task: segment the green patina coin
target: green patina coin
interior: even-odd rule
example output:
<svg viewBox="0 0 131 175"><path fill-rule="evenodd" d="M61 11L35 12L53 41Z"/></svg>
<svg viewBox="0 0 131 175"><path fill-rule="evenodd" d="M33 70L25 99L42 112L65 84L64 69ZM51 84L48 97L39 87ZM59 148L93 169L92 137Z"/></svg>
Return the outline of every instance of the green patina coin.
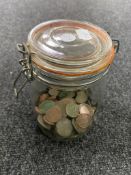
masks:
<svg viewBox="0 0 131 175"><path fill-rule="evenodd" d="M58 96L60 99L67 97L70 97L71 98L75 96L75 92L73 91L61 91Z"/></svg>
<svg viewBox="0 0 131 175"><path fill-rule="evenodd" d="M62 98L64 99L60 100L57 102L55 103L61 108L62 114L62 116L65 117L67 116L66 111L66 105L69 103L74 103L74 100L71 98L67 98L69 97L65 98Z"/></svg>
<svg viewBox="0 0 131 175"><path fill-rule="evenodd" d="M44 102L40 103L39 107L40 113L44 114L51 108L55 105L55 104L56 103L51 100L45 100Z"/></svg>
<svg viewBox="0 0 131 175"><path fill-rule="evenodd" d="M77 104L73 103L70 103L66 105L66 112L69 117L73 118L77 117L77 116L79 112L79 106Z"/></svg>
<svg viewBox="0 0 131 175"><path fill-rule="evenodd" d="M67 96L68 97L74 98L73 97L75 96L75 92L73 91L68 91Z"/></svg>
<svg viewBox="0 0 131 175"><path fill-rule="evenodd" d="M84 90L82 91L78 91L77 94L76 99L75 97L76 102L80 104L81 103L85 103L86 102L88 97L87 98L87 94Z"/></svg>
<svg viewBox="0 0 131 175"><path fill-rule="evenodd" d="M60 120L56 123L56 130L57 134L65 138L67 138L71 136L73 130L73 126L72 125L71 120L67 119L68 118L64 118Z"/></svg>
<svg viewBox="0 0 131 175"><path fill-rule="evenodd" d="M67 97L68 93L67 91L60 91L59 95L57 96L61 99Z"/></svg>

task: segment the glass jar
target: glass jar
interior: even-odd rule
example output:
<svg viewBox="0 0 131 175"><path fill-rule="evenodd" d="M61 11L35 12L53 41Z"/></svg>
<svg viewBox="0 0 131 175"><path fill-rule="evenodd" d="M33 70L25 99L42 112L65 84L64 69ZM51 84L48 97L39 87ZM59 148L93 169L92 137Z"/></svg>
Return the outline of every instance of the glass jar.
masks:
<svg viewBox="0 0 131 175"><path fill-rule="evenodd" d="M91 126L95 115L99 105L101 102L104 89L104 80L109 69L114 59L116 48L118 48L118 42L113 42L107 32L97 26L90 23L70 20L52 20L54 21L45 22L38 25L32 29L28 36L27 44L19 44L17 45L19 52L23 53L23 58L19 61L22 66L22 70L19 74L14 83L14 90L17 97L21 90L27 82L31 81L31 95L38 125L44 134L54 139L61 140L73 139L84 134ZM16 85L22 73L27 78L18 90L16 89Z"/></svg>

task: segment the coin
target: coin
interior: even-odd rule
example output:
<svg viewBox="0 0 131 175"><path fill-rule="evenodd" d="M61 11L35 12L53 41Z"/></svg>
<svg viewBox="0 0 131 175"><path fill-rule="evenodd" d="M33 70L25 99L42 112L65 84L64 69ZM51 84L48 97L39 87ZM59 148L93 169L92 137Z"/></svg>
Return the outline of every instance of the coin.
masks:
<svg viewBox="0 0 131 175"><path fill-rule="evenodd" d="M79 112L79 106L77 104L73 103L70 103L66 105L66 112L69 117L73 118L77 117L77 116Z"/></svg>
<svg viewBox="0 0 131 175"><path fill-rule="evenodd" d="M45 123L52 126L53 125L56 123L53 123L47 120L48 116L45 115L47 114L43 115L43 119L44 123Z"/></svg>
<svg viewBox="0 0 131 175"><path fill-rule="evenodd" d="M80 113L83 114L85 114L83 113L90 115L88 116L93 116L96 109L97 108L90 106L92 105L84 104L80 104Z"/></svg>
<svg viewBox="0 0 131 175"><path fill-rule="evenodd" d="M56 123L56 131L58 134L59 135L65 138L67 138L71 136L73 129L73 128L72 124L70 120L66 118L64 118L60 120Z"/></svg>
<svg viewBox="0 0 131 175"><path fill-rule="evenodd" d="M37 120L38 124L41 129L44 129L42 128L49 130L51 129L51 126L45 123L44 124L43 117L42 115L38 115Z"/></svg>
<svg viewBox="0 0 131 175"><path fill-rule="evenodd" d="M35 106L35 110L38 114L42 114L41 113L39 109L38 106Z"/></svg>
<svg viewBox="0 0 131 175"><path fill-rule="evenodd" d="M44 114L45 112L46 114L46 111L53 107L55 104L56 103L51 100L45 100L45 101L39 104L39 107L40 113Z"/></svg>
<svg viewBox="0 0 131 175"><path fill-rule="evenodd" d="M56 96L51 96L47 98L49 99L47 100L51 100L55 101L56 100Z"/></svg>
<svg viewBox="0 0 131 175"><path fill-rule="evenodd" d="M89 89L84 90L87 96L89 96L90 93L91 95L91 89L87 88Z"/></svg>
<svg viewBox="0 0 131 175"><path fill-rule="evenodd" d="M86 102L87 100L87 95L85 91L78 91L77 94L76 99L75 97L76 102L80 104Z"/></svg>
<svg viewBox="0 0 131 175"><path fill-rule="evenodd" d="M89 116L90 112L90 111L87 105L88 104L80 104L79 111L80 109L80 114L88 114Z"/></svg>
<svg viewBox="0 0 131 175"><path fill-rule="evenodd" d="M78 114L80 115L76 118L75 122L79 128L85 129L90 125L91 117L89 115L85 114Z"/></svg>
<svg viewBox="0 0 131 175"><path fill-rule="evenodd" d="M75 95L75 91L68 91L67 93L67 97L69 97L73 98Z"/></svg>
<svg viewBox="0 0 131 175"><path fill-rule="evenodd" d="M55 123L61 119L62 117L62 113L60 107L55 105L56 106L54 106L47 111L45 117L44 117L47 122L51 123Z"/></svg>
<svg viewBox="0 0 131 175"><path fill-rule="evenodd" d="M66 106L68 103L72 103L75 101L71 98L63 98L63 99L55 103L61 108L62 114L62 116L65 117L67 116L66 111Z"/></svg>
<svg viewBox="0 0 131 175"><path fill-rule="evenodd" d="M39 101L40 103L44 101L48 98L48 94L42 94L41 96L40 94Z"/></svg>
<svg viewBox="0 0 131 175"><path fill-rule="evenodd" d="M57 96L59 92L58 89L54 88L50 88L52 89L49 89L48 94L49 92L49 95L57 97L55 96Z"/></svg>
<svg viewBox="0 0 131 175"><path fill-rule="evenodd" d="M75 96L75 92L73 91L61 91L58 96L60 99L67 97L73 98Z"/></svg>
<svg viewBox="0 0 131 175"><path fill-rule="evenodd" d="M59 96L58 94L59 99L61 99L67 97L68 92L66 91L60 91Z"/></svg>
<svg viewBox="0 0 131 175"><path fill-rule="evenodd" d="M75 119L73 119L72 122L72 124L74 128L78 133L82 133L86 132L87 128L83 128L85 129L79 127L75 121Z"/></svg>

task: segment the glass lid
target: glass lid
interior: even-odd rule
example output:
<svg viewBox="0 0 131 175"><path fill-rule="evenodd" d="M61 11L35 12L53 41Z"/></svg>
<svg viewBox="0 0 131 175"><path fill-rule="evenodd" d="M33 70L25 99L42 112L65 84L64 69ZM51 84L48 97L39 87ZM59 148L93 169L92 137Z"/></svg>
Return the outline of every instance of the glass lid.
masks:
<svg viewBox="0 0 131 175"><path fill-rule="evenodd" d="M71 20L52 20L54 21L45 22L38 25L34 28L31 31L28 36L28 42L30 46L31 50L35 51L43 60L50 61L50 62L55 64L59 63L58 69L55 71L59 70L62 65L66 66L70 69L74 68L76 66L82 66L82 69L79 71L84 71L83 67L97 66L98 68L104 60L108 61L105 59L110 52L112 48L112 41L110 37L107 33L107 32L97 26L94 25L90 23ZM39 63L37 62L41 60L35 58L34 61L38 66L38 64L42 64L42 59ZM55 69L52 66L51 70ZM73 66L74 67L69 67L69 66Z"/></svg>

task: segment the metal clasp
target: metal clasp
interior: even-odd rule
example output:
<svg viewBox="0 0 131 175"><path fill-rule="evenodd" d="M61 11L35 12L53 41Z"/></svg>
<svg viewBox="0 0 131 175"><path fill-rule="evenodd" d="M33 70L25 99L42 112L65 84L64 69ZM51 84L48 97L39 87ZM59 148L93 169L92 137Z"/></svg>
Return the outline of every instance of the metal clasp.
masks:
<svg viewBox="0 0 131 175"><path fill-rule="evenodd" d="M119 51L120 45L120 41L115 39L111 40L113 41L114 48L116 53L120 52Z"/></svg>
<svg viewBox="0 0 131 175"><path fill-rule="evenodd" d="M112 39L113 44L115 51L115 53L118 53L119 51L120 45L120 41L116 39ZM109 31L108 33L107 31L108 35L110 35Z"/></svg>
<svg viewBox="0 0 131 175"><path fill-rule="evenodd" d="M32 52L31 54L30 52L27 45L23 43L24 44L17 44L17 48L20 53L22 53L23 57L23 58L19 60L19 64L22 66L22 70L20 72L17 76L13 84L14 92L15 92L15 96L18 98L19 93L20 93L28 81L29 82L33 80L33 72L31 60L31 56ZM18 90L16 86L19 80L19 79L22 75L23 73L26 79L22 84Z"/></svg>

